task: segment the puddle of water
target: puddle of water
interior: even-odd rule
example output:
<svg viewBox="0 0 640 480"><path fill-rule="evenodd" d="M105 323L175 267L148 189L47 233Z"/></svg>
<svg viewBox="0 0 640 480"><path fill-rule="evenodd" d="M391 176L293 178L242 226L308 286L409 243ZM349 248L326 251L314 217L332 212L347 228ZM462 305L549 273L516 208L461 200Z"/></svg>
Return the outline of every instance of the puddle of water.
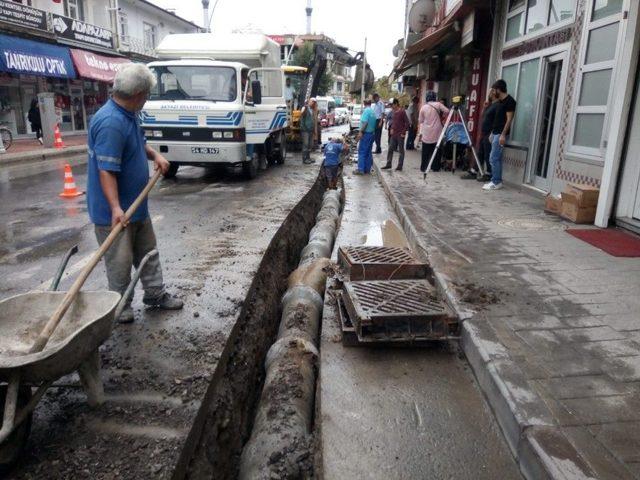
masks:
<svg viewBox="0 0 640 480"><path fill-rule="evenodd" d="M382 222L376 221L370 222L362 239L363 245L368 246L379 246L392 247L409 248L408 242L403 232L397 224L391 220L386 220Z"/></svg>

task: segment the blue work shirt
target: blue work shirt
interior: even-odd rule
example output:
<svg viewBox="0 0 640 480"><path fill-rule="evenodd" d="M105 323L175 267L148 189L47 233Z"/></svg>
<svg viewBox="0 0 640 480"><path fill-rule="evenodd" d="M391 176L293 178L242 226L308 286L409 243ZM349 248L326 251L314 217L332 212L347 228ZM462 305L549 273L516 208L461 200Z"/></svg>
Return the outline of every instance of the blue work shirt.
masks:
<svg viewBox="0 0 640 480"><path fill-rule="evenodd" d="M111 209L101 187L99 176L100 169L116 173L120 206L125 212L145 187L149 179L149 172L147 156L145 150L145 139L136 114L123 108L111 99L101 107L91 120L88 136L88 166L87 201L89 215L92 222L97 225L111 225ZM149 216L146 198L129 220L134 221L143 221Z"/></svg>
<svg viewBox="0 0 640 480"><path fill-rule="evenodd" d="M371 107L366 107L363 112L360 119L360 124L362 127L366 122L367 126L363 132L366 133L371 133L375 132L376 126L376 119L374 111Z"/></svg>
<svg viewBox="0 0 640 480"><path fill-rule="evenodd" d="M343 145L339 143L335 142L330 142L325 145L324 151L325 155L324 162L324 166L335 166L340 164L340 155L343 150Z"/></svg>
<svg viewBox="0 0 640 480"><path fill-rule="evenodd" d="M373 111L377 120L381 119L383 115L385 110L385 106L383 102L380 100L379 101L372 105Z"/></svg>

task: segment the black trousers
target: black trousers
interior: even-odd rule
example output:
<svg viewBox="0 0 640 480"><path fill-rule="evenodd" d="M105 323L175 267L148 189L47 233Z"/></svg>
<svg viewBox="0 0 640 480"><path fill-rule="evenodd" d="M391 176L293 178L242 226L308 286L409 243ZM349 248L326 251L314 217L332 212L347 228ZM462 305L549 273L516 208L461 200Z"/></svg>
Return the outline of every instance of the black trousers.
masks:
<svg viewBox="0 0 640 480"><path fill-rule="evenodd" d="M426 143L422 142L421 160L421 164L420 171L425 172L427 168L437 144L435 143ZM431 168L434 171L439 171L441 168L441 149L439 149Z"/></svg>
<svg viewBox="0 0 640 480"><path fill-rule="evenodd" d="M406 148L408 150L414 150L415 148L416 130L417 130L414 126L410 126L407 137Z"/></svg>
<svg viewBox="0 0 640 480"><path fill-rule="evenodd" d="M479 147L479 153L478 151L479 160L482 166L485 173L491 173L490 155L491 151L491 144L489 141L489 135L485 135L487 136L482 136Z"/></svg>
<svg viewBox="0 0 640 480"><path fill-rule="evenodd" d="M383 126L379 123L377 123L376 126L375 133L375 137L376 153L381 153L381 137L383 129Z"/></svg>

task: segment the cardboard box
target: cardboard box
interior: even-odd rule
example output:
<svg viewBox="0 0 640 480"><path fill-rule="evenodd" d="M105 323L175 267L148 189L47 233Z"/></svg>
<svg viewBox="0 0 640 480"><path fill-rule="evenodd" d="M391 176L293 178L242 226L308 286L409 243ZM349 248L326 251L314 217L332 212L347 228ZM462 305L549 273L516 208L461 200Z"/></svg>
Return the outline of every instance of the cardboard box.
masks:
<svg viewBox="0 0 640 480"><path fill-rule="evenodd" d="M570 203L582 208L596 207L598 202L599 190L598 188L585 185L568 183L562 193L562 203Z"/></svg>
<svg viewBox="0 0 640 480"><path fill-rule="evenodd" d="M572 203L564 203L564 195L561 209L560 216L577 224L591 224L594 222L596 213L596 207L585 207L587 208L579 207Z"/></svg>
<svg viewBox="0 0 640 480"><path fill-rule="evenodd" d="M561 197L557 197L552 195L553 194L548 194L545 198L544 212L555 214L560 214L562 202Z"/></svg>

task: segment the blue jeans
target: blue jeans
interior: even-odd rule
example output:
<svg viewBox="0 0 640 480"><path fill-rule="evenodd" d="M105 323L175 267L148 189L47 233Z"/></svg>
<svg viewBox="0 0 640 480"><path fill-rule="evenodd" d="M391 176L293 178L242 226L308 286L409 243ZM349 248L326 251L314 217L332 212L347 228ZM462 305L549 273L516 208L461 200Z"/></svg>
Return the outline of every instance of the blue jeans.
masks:
<svg viewBox="0 0 640 480"><path fill-rule="evenodd" d="M504 147L500 145L500 134L493 134L491 138L491 144L490 161L492 174L491 181L493 184L497 184L502 183L502 158Z"/></svg>
<svg viewBox="0 0 640 480"><path fill-rule="evenodd" d="M363 173L370 173L373 161L372 147L375 137L375 132L369 133L363 133L363 134L358 146L358 170Z"/></svg>

